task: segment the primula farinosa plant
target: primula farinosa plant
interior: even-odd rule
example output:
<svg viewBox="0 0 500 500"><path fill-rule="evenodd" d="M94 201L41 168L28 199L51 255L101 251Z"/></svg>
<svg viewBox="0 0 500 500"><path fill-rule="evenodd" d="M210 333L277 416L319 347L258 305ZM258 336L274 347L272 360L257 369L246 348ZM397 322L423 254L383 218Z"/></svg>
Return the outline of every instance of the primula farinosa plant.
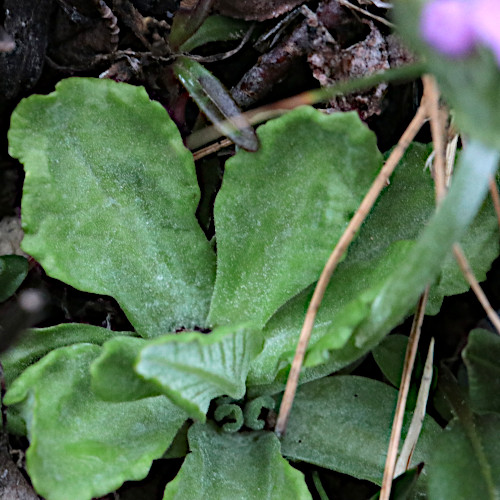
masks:
<svg viewBox="0 0 500 500"><path fill-rule="evenodd" d="M420 17L421 2L405 2L396 13L411 42L425 54L455 110L457 122L471 137L461 156L448 194L436 212L432 178L424 166L432 148L413 143L333 277L319 312L285 436L280 441L272 431L272 413L278 409L306 309L323 265L383 163L374 135L354 113L325 114L305 106L260 126L257 132L261 147L254 154L240 149L228 162L214 208L215 245L207 240L195 216L200 195L193 158L163 107L150 99L143 88L106 80L75 78L61 81L51 95L25 98L13 113L9 135L10 154L22 162L26 172L22 201L23 249L42 265L47 274L81 290L115 297L135 330L122 333L84 324L66 324L28 331L2 358L6 381L9 431L28 435L27 470L37 492L49 500L86 500L112 492L126 481L144 479L155 459L185 458L174 479L165 486L164 499L312 499L303 474L290 464L304 462L381 484L407 338L387 333L412 312L422 291L431 283L427 314L437 314L444 296L465 292L468 288L449 250L459 240L479 280L499 253L497 220L490 200L485 200L488 184L497 167L500 144L498 109L500 74L492 51L496 46L479 36L477 19L471 43L461 50L443 48L427 28L430 4ZM407 474L415 496L437 499L494 498L500 493L498 369L500 339L479 329L472 333L464 355L470 382L470 405L455 405L456 413L445 432L430 416L426 416ZM5 297L14 292L26 270L21 258L0 259L0 277L8 286ZM391 385L351 374L347 368L370 352ZM438 9L447 4L458 20L461 6L442 1ZM411 498L405 482L395 499ZM405 437L413 410L409 407L402 430ZM426 463L419 478L414 468L420 461ZM463 94L458 91L461 81L468 84ZM326 377L344 368L343 376Z"/></svg>

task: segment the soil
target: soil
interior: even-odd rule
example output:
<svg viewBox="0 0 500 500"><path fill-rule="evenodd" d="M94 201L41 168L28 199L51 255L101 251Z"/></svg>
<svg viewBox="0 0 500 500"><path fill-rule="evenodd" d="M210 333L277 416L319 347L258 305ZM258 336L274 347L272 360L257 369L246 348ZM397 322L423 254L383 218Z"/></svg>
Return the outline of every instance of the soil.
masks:
<svg viewBox="0 0 500 500"><path fill-rule="evenodd" d="M173 17L180 5L176 0L90 0L3 0L0 13L0 249L7 253L21 253L20 207L23 177L23 167L7 154L7 136L10 114L21 99L35 93L48 94L59 80L73 76L104 77L144 86L152 98L161 102L178 125L184 138L206 122L186 92L174 78L170 63L176 58L169 45L169 35ZM234 2L219 0L214 3L213 12L255 20L255 33L243 47L227 58L213 57L230 52L238 45L237 41L210 43L195 50L193 54L207 58L206 67L221 80L241 109L249 109L325 85L399 66L414 59L386 25L373 19L369 15L386 16L388 12L365 1L363 7L368 14L347 9L334 0L303 2L299 0L265 2L261 0ZM27 316L19 307L16 296L0 305L0 325L18 331L31 326L50 326L65 322L87 323L122 331L133 328L113 298L83 293L46 276L39 264L30 258L30 271L20 290L33 289L41 291L47 300L42 315ZM382 84L368 91L338 98L321 106L326 112L355 110L377 135L379 147L384 152L394 145L413 116L421 94L420 82L411 81L393 85ZM447 299L439 315L424 322L424 350L431 336L437 337L436 357L454 367L469 332L485 316L471 293ZM21 455L13 450L26 448L26 441L12 438L0 445L0 465L7 473L0 478L0 497L12 499L38 498L30 486ZM233 154L235 147L229 146L197 161L197 171L202 192L198 217L208 237L214 235L211 206L222 175L225 159ZM127 484L106 498L161 500L165 483L176 475L181 460L158 460L144 481ZM369 498L376 490L373 485L329 471L319 470L323 485L337 499ZM499 264L495 263L484 288L495 308L500 307ZM368 357L355 371L381 379L374 363ZM304 471L313 493L312 467L298 466ZM425 129L418 138L423 141L429 141L429 133ZM407 323L397 328L399 333L409 333ZM189 15L188 2L182 5ZM206 176L215 170L216 176Z"/></svg>

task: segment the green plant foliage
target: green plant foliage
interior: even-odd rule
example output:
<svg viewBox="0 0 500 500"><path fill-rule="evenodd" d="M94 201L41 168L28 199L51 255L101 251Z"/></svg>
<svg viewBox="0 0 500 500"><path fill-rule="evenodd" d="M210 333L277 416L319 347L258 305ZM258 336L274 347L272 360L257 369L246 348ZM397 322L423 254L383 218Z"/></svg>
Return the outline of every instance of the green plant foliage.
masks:
<svg viewBox="0 0 500 500"><path fill-rule="evenodd" d="M244 412L245 425L249 428L253 430L262 430L265 425L265 421L261 418L262 410L275 410L275 403L274 399L270 396L261 396L250 401L245 405Z"/></svg>
<svg viewBox="0 0 500 500"><path fill-rule="evenodd" d="M403 370L405 354L408 343L408 337L401 335L389 335L382 340L381 342L372 352L375 361L382 372L392 385L399 387Z"/></svg>
<svg viewBox="0 0 500 500"><path fill-rule="evenodd" d="M214 419L221 427L223 431L228 432L236 432L240 430L243 425L244 421L243 411L242 411L241 407L236 404L230 403L226 403L218 405L214 413Z"/></svg>
<svg viewBox="0 0 500 500"><path fill-rule="evenodd" d="M238 40L242 38L250 27L250 22L219 15L212 15L207 18L196 32L185 42L180 47L182 51L189 52L196 48L211 42Z"/></svg>
<svg viewBox="0 0 500 500"><path fill-rule="evenodd" d="M10 296L14 294L17 289L21 284L26 276L28 271L28 263L25 257L14 255L5 255L0 257L0 302L7 300Z"/></svg>
<svg viewBox="0 0 500 500"><path fill-rule="evenodd" d="M164 397L151 398L129 403L109 403L98 400L91 391L88 373L90 363L99 355L100 347L89 344L77 344L54 350L37 363L26 370L12 385L5 397L5 403L9 405L20 404L27 424L30 446L27 452L27 468L36 490L48 500L88 500L114 490L127 480L139 480L146 476L153 460L160 457L168 447L187 415Z"/></svg>
<svg viewBox="0 0 500 500"><path fill-rule="evenodd" d="M1 354L0 359L4 368L6 385L10 386L11 382L21 374L26 368L40 359L52 350L61 347L67 346L78 343L89 343L101 345L113 337L120 335L134 335L130 332L116 332L103 328L85 324L63 324L53 327L37 329L32 329L25 331L12 347L6 352Z"/></svg>
<svg viewBox="0 0 500 500"><path fill-rule="evenodd" d="M469 381L470 403L474 411L478 413L487 413L491 412L500 413L500 401L499 397L500 391L500 338L497 333L493 333L485 330L477 329L471 332L469 336L468 343L462 354L467 367Z"/></svg>
<svg viewBox="0 0 500 500"><path fill-rule="evenodd" d="M374 136L353 112L326 115L306 106L259 127L262 148L255 154L240 150L229 160L215 206L217 260L195 217L199 194L193 161L172 121L158 103L151 102L143 89L108 81L81 78L62 81L54 93L24 100L13 115L9 137L11 154L25 163L26 177L23 200L24 248L40 261L49 275L83 290L115 297L139 334L73 324L28 332L13 349L1 356L9 388L5 400L18 430L25 424L30 444L27 454L28 471L37 491L49 500L88 499L109 493L125 481L144 478L156 457L183 457L190 450L177 477L165 488L165 499L202 498L311 498L302 475L281 456L280 443L274 434L261 430L272 422L272 412L287 375L305 313L323 265L383 162ZM355 376L330 377L304 384L362 359L412 310L425 285L433 283L427 313L438 312L443 296L468 289L449 253L453 243L460 240L477 276L482 279L498 251L497 221L490 202L480 206L498 162L498 153L472 140L462 157L448 196L436 212L431 176L422 170L430 148L414 143L334 275L321 307L282 449L283 455L380 484L398 391L380 382ZM463 411L444 434L432 419L426 418L413 460L426 462L433 446L432 471L428 498L494 498L498 493L498 414L475 417ZM252 130L238 122L239 111L218 80L197 63L180 56L173 69L203 110L238 143L251 150L259 144ZM486 383L497 378L498 338L474 331L464 355L468 368L473 406L479 413L496 412L497 385ZM398 385L405 341L391 335L373 353L387 379ZM205 14L195 11L190 33L179 30L191 14L177 19L178 44L195 31ZM405 498L418 472L401 477L399 499ZM448 448L463 457L447 466ZM415 485L420 495L428 484L426 475ZM202 221L210 221L210 207L204 206ZM450 484L459 474L462 487ZM4 276L0 258L0 286Z"/></svg>
<svg viewBox="0 0 500 500"><path fill-rule="evenodd" d="M421 464L415 468L410 469L393 480L391 489L390 500L405 500L414 498L412 495L424 464ZM380 496L380 492L379 492L369 499L372 500L379 500Z"/></svg>
<svg viewBox="0 0 500 500"><path fill-rule="evenodd" d="M116 337L104 344L100 356L91 364L91 386L96 395L103 400L116 402L131 401L162 394L161 388L156 383L146 380L137 374L134 369L138 357L141 350L148 343L143 339L124 337Z"/></svg>
<svg viewBox="0 0 500 500"><path fill-rule="evenodd" d="M416 294L409 281L405 281L398 266L408 266L408 256L411 251L415 260L410 266L419 281L423 265L422 241L419 253L414 249L421 229L430 219L434 210L434 194L429 173L422 170L430 151L426 145L413 144L392 177L390 186L383 192L368 219L361 228L359 236L352 244L344 261L340 263L328 287L317 317L310 345L315 355L309 362L323 361L322 366L305 368L300 379L305 382L340 369L353 362L369 351L400 320L393 317L388 325L370 330L371 342L361 348L357 340L357 328L367 317L377 317L379 311L369 309L383 286L387 287L390 280L401 288L400 293ZM259 386L252 389L252 393L278 392L285 381L313 288L311 287L292 299L275 314L264 328L265 345L262 352L253 363L249 376L249 384ZM472 227L462 238L471 266L477 275L484 276L496 254L498 235L496 216L491 203L486 203ZM433 254L439 260L433 263L438 285L431 288L428 312L434 313L438 311L444 296L466 291L468 286L454 263L450 263L447 252L441 252L445 255L438 258L437 253L441 248L437 242L447 236L447 231L442 231L436 241L427 238L427 254ZM476 242L476 236L481 232L480 242L488 240L494 250L483 252L483 245ZM326 363L320 345L314 347L322 339L329 347L329 356ZM399 306L409 314L417 297ZM469 207L469 194L462 193L464 197L460 202L464 208ZM454 217L455 222L465 224L465 219ZM466 157L473 163L475 152ZM495 160L492 156L489 167L494 168ZM446 264L440 272L438 266L439 262ZM275 379L277 384L268 386ZM475 213L472 205L470 214ZM455 202L450 200L449 207ZM475 180L475 173L470 178Z"/></svg>
<svg viewBox="0 0 500 500"><path fill-rule="evenodd" d="M471 141L461 158L459 168L448 194L404 259L397 263L380 290L371 298L368 315L358 324L352 341L354 346L360 349L376 345L390 329L401 321L415 303L427 284L432 283L440 273L441 265L450 252L453 244L460 240L480 208L487 191L490 177L494 175L498 166L499 153L479 143ZM326 357L324 349L328 350L332 344L328 337L323 337L310 351L305 363L316 364Z"/></svg>
<svg viewBox="0 0 500 500"><path fill-rule="evenodd" d="M281 457L279 441L273 433L260 431L261 432L224 433L210 424L204 425L194 424L188 433L191 452L186 458L180 471L174 480L167 485L163 499L168 500L226 499L251 500L281 500L286 498L299 500L312 498L308 490L302 474L293 468Z"/></svg>
<svg viewBox="0 0 500 500"><path fill-rule="evenodd" d="M286 433L282 441L282 455L295 460L301 460L380 484L382 480L386 456L397 398L397 391L386 384L366 378L354 376L338 376L324 378L301 386L295 398ZM413 465L426 460L436 437L440 435L442 429L427 416L412 461ZM406 418L403 433L405 433L411 418Z"/></svg>
<svg viewBox="0 0 500 500"><path fill-rule="evenodd" d="M365 298L366 291L376 290L392 270L394 262L403 261L412 242L401 241L391 246L385 255L374 261L350 261L350 253L345 261L340 264L327 290L317 317L310 344L312 347L320 339L328 335L332 346L335 341L336 350L332 351L328 363L320 366L302 368L301 383L321 377L340 369L353 362L368 351L361 351L346 343L354 328L368 313L369 296ZM274 393L282 391L288 375L289 365L293 358L300 331L313 290L312 286L287 303L269 322L263 330L265 341L263 350L252 365L248 380L252 394Z"/></svg>
<svg viewBox="0 0 500 500"><path fill-rule="evenodd" d="M221 133L229 138L239 146L250 151L257 151L259 144L255 132L246 119L241 114L240 110L228 92L216 77L199 63L186 57L179 57L173 66L175 74L192 98L207 117Z"/></svg>
<svg viewBox="0 0 500 500"><path fill-rule="evenodd" d="M395 15L399 30L404 36L405 40L421 53L427 64L428 72L435 76L444 95L451 105L457 124L464 133L496 149L500 149L500 115L497 111L500 107L500 94L497 90L500 86L500 73L497 62L490 52L482 48L462 58L449 58L433 50L420 38L419 31L421 9L426 0L409 0L404 2L395 2Z"/></svg>
<svg viewBox="0 0 500 500"><path fill-rule="evenodd" d="M173 20L169 40L170 48L175 51L200 28L208 15L215 0L197 0L199 1L189 3L182 6L177 10Z"/></svg>
<svg viewBox="0 0 500 500"><path fill-rule="evenodd" d="M213 331L208 335L196 332L186 332L175 335L169 335L147 342L140 352L135 369L137 373L147 380L155 383L161 387L163 393L188 412L190 416L203 422L211 400L217 396L226 395L238 399L244 396L246 389L245 383L250 363L260 351L262 343L260 333L254 329L244 325L239 327L233 326L221 327Z"/></svg>
<svg viewBox="0 0 500 500"><path fill-rule="evenodd" d="M281 305L317 279L334 243L338 239L381 165L382 158L377 149L374 134L368 130L354 113L325 115L310 107L303 107L260 127L258 133L262 146L255 155L241 151L227 162L223 185L216 200L214 213L218 255L216 284L209 317L211 325L244 320L254 321L260 328Z"/></svg>
<svg viewBox="0 0 500 500"><path fill-rule="evenodd" d="M454 419L437 439L434 445L434 451L430 458L428 469L429 480L428 485L429 490L428 495L429 500L465 500L476 499L493 500L500 497L500 442L498 438L500 434L500 415L485 415L476 418L472 421Z"/></svg>
<svg viewBox="0 0 500 500"><path fill-rule="evenodd" d="M42 264L48 274L84 291L110 295L117 299L137 331L143 336L154 337L181 326L204 326L213 281L214 255L195 217L199 194L192 156L183 146L178 130L159 103L150 101L144 89L106 80L75 78L61 81L49 96L34 95L20 103L12 117L9 134L10 154L24 164L26 172L22 205L23 228L26 234L21 247Z"/></svg>

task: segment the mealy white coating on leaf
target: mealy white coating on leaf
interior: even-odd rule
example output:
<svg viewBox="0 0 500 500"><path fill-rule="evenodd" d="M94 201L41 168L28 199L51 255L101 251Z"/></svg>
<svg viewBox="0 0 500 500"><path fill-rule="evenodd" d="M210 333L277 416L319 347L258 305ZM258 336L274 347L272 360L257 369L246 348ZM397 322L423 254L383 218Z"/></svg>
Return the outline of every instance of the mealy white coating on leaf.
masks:
<svg viewBox="0 0 500 500"><path fill-rule="evenodd" d="M26 370L15 380L6 396L6 400L9 405L17 404L21 409L27 425L30 444L27 453L27 468L36 490L48 500L89 500L94 497L99 497L116 489L126 480L139 480L146 476L153 460L159 458L170 444L187 415L163 396L125 403L109 403L98 399L91 390L89 368L91 362L99 355L100 347L89 344L75 344L54 350Z"/></svg>
<svg viewBox="0 0 500 500"><path fill-rule="evenodd" d="M326 116L310 107L302 107L257 129L262 146L257 153L240 152L227 162L223 183L215 204L215 221L218 255L216 284L208 321L214 325L238 321L253 321L260 328L281 305L317 279L329 253L358 205L381 163L381 156L377 149L375 137L354 113Z"/></svg>
<svg viewBox="0 0 500 500"><path fill-rule="evenodd" d="M246 388L245 384L250 364L261 349L261 340L260 333L254 329L236 325L217 328L208 335L196 332L182 332L174 336L170 335L150 341L141 350L136 367L136 372L144 378L153 381L159 385L167 396L184 409L194 418L204 421L211 400L217 396L228 395L237 399L244 396Z"/></svg>
<svg viewBox="0 0 500 500"><path fill-rule="evenodd" d="M23 248L41 262L48 274L85 291L110 295L116 298L139 333L148 337L160 335L180 326L191 327L205 323L214 276L214 254L195 218L199 193L192 156L184 147L178 131L160 104L150 101L144 89L102 80L79 78L62 81L50 96L33 96L21 103L13 115L9 137L11 154L24 163L26 172L22 208L24 236Z"/></svg>

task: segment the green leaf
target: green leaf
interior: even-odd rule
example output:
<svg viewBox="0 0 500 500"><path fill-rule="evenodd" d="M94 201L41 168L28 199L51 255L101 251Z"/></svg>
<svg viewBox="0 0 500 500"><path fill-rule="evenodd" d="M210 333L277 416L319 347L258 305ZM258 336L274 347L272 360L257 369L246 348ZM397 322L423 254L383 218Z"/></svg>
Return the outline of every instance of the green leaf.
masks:
<svg viewBox="0 0 500 500"><path fill-rule="evenodd" d="M395 13L399 30L403 35L406 42L411 43L414 49L421 53L429 71L436 77L441 91L453 110L453 114L459 128L470 137L498 150L500 146L500 96L498 89L500 85L500 73L497 62L492 53L482 47L467 56L459 58L449 58L435 51L420 38L420 19L423 0L410 0L403 2L395 2Z"/></svg>
<svg viewBox="0 0 500 500"><path fill-rule="evenodd" d="M479 143L471 141L460 159L458 171L455 175L449 192L437 211L426 226L405 260L397 265L371 305L370 315L362 322L356 332L354 343L358 348L375 344L394 326L404 318L410 308L417 302L418 298L428 283L432 283L439 274L443 262L449 254L454 243L460 241L466 230L480 209L487 192L490 178L494 175L498 166L499 153ZM320 350L319 342L315 349Z"/></svg>
<svg viewBox="0 0 500 500"><path fill-rule="evenodd" d="M469 382L470 403L474 411L478 413L490 413L488 412L500 413L500 338L497 333L493 333L485 330L477 329L471 332L469 336L468 343L462 354L464 360L467 367Z"/></svg>
<svg viewBox="0 0 500 500"><path fill-rule="evenodd" d="M403 372L404 360L408 342L408 337L401 335L391 335L384 338L381 342L372 352L375 361L382 372L392 385L398 388L401 382L401 377Z"/></svg>
<svg viewBox="0 0 500 500"><path fill-rule="evenodd" d="M282 454L295 460L302 460L379 484L381 484L397 396L397 391L389 386L377 381L357 376L338 376L324 378L301 386L297 392L286 433L282 441ZM415 464L426 460L435 439L441 432L440 427L427 416L412 461ZM403 430L404 436L410 423L411 415L407 413Z"/></svg>
<svg viewBox="0 0 500 500"><path fill-rule="evenodd" d="M262 343L260 332L244 325L220 327L207 335L197 332L185 332L174 335L169 335L147 342L140 352L136 366L136 372L144 378L160 386L164 394L189 413L191 417L204 422L210 401L217 396L227 395L239 400L245 394L246 388L245 383L250 363L260 351Z"/></svg>
<svg viewBox="0 0 500 500"><path fill-rule="evenodd" d="M500 497L500 442L498 438L500 434L500 415L486 415L481 417L476 417L473 422L464 423L464 420L453 420L437 439L429 463L428 499L433 500L468 500L472 499L495 500Z"/></svg>
<svg viewBox="0 0 500 500"><path fill-rule="evenodd" d="M5 255L0 257L0 302L7 300L10 296L14 294L25 278L28 272L28 261L23 257L15 255Z"/></svg>
<svg viewBox="0 0 500 500"><path fill-rule="evenodd" d="M262 430L265 426L265 420L261 416L263 411L268 410L275 410L275 400L270 396L262 396L247 402L244 409L244 420L245 426L253 430Z"/></svg>
<svg viewBox="0 0 500 500"><path fill-rule="evenodd" d="M499 254L499 240L498 223L491 198L488 196L480 210L460 241L461 246L478 281L484 281L491 264ZM431 288L426 314L434 314L439 312L443 297L467 292L470 287L452 254L449 254L443 262L440 274L435 284Z"/></svg>
<svg viewBox="0 0 500 500"><path fill-rule="evenodd" d="M231 499L246 500L281 500L286 498L299 500L312 498L307 488L303 475L292 467L281 457L279 439L271 432L255 432L225 433L217 429L211 424L204 425L194 424L188 433L191 452L186 458L180 471L174 480L167 484L163 500Z"/></svg>
<svg viewBox="0 0 500 500"><path fill-rule="evenodd" d="M25 371L12 385L5 398L5 403L9 405L19 404L28 426L29 447L26 455L28 472L37 492L49 500L89 500L114 490L127 480L139 480L146 476L153 460L162 456L186 418L186 414L163 397L151 398L129 403L109 403L98 400L90 389L89 364L99 355L100 347L88 344L77 344L72 346L56 349Z"/></svg>
<svg viewBox="0 0 500 500"><path fill-rule="evenodd" d="M214 413L214 419L220 426L224 432L238 432L243 425L244 421L243 411L239 405L232 403L224 403L218 405Z"/></svg>
<svg viewBox="0 0 500 500"><path fill-rule="evenodd" d="M355 113L340 113L325 115L310 107L302 107L260 127L258 133L262 144L259 152L252 154L241 151L227 162L223 183L215 204L215 220L218 256L216 285L209 316L210 324L220 324L235 321L250 320L262 327L275 311L289 299L316 280L330 252L362 198L380 165L382 158L377 149L375 137L361 122Z"/></svg>
<svg viewBox="0 0 500 500"><path fill-rule="evenodd" d="M189 52L198 47L211 42L239 40L243 37L250 27L250 23L242 20L219 15L212 15L206 19L197 31L187 40L180 47L182 51Z"/></svg>
<svg viewBox="0 0 500 500"><path fill-rule="evenodd" d="M427 146L414 143L409 149L392 177L390 186L383 192L368 219L362 227L359 236L352 244L344 261L340 263L328 287L316 320L309 349L317 352L308 360L311 364L321 362L318 366L305 367L301 376L302 382L321 377L340 369L355 361L372 349L399 320L393 317L386 327L374 328L369 332L373 343L362 347L357 343L358 327L365 318L375 317L370 308L383 287L388 288L391 280L408 293L416 293L400 273L403 266L414 271L416 280L420 280L420 266L424 266L423 257L427 254L429 260L435 255L434 271L438 276L439 264L443 265L437 286L431 287L430 312L438 311L444 295L464 292L468 286L455 265L449 265L448 252L438 244L448 237L447 230L436 229L437 236L427 238L416 247L419 233L428 222L434 212L434 197L432 183L429 173L422 170L430 150ZM252 394L279 392L285 382L309 301L313 291L312 287L294 298L278 311L264 329L265 344L262 352L253 363L249 377ZM465 233L463 240L471 266L478 275L484 275L497 251L482 251L483 245L473 242L480 232L480 242L498 239L497 220L491 204L487 202L474 222L474 228ZM453 211L453 203L461 204L463 209L469 209L468 218L475 212L468 199L467 182L475 182L476 173L471 172L469 179L461 184L463 192L448 202L449 211L435 227L446 226L446 218L451 217L456 224L465 224L466 219ZM462 155L463 177L468 171L467 160L474 166L475 153L471 150L468 155ZM408 302L399 306L410 315L413 303L408 298ZM324 351L318 346L319 341L329 345L329 349ZM490 158L490 168L494 166L496 159ZM458 238L464 227L456 229ZM411 251L413 262L407 261ZM497 250L498 241L491 244ZM477 165L482 165L479 155ZM486 183L486 175L481 178ZM453 238L449 236L448 245Z"/></svg>
<svg viewBox="0 0 500 500"><path fill-rule="evenodd" d="M28 330L23 333L13 346L6 352L1 354L0 359L4 369L6 386L10 386L11 382L21 374L26 368L40 359L52 350L60 347L67 346L78 343L89 343L101 345L111 338L120 335L135 335L131 332L117 332L95 326L84 324L61 324L61 325L45 328Z"/></svg>
<svg viewBox="0 0 500 500"><path fill-rule="evenodd" d="M189 450L187 435L189 427L191 426L191 420L186 420L177 433L168 449L162 457L162 459L175 458L183 458L188 454Z"/></svg>
<svg viewBox="0 0 500 500"><path fill-rule="evenodd" d="M22 204L24 234L23 249L38 260L49 275L85 291L113 296L119 303L138 332L145 337L154 337L181 326L190 327L204 325L213 282L214 255L195 217L199 194L192 155L184 148L178 131L161 104L149 100L144 89L108 80L74 78L60 81L54 93L47 96L33 96L21 102L13 114L9 134L10 154L25 165L26 174Z"/></svg>
<svg viewBox="0 0 500 500"><path fill-rule="evenodd" d="M175 74L192 98L207 117L221 133L231 139L235 144L249 151L256 151L259 146L255 132L228 92L216 77L199 63L186 57L179 57L173 65Z"/></svg>
<svg viewBox="0 0 500 500"><path fill-rule="evenodd" d="M415 488L418 479L422 470L423 464L421 464L415 468L408 470L393 480L391 489L390 500L405 500L413 498L412 494ZM380 492L379 492L369 499L372 500L379 500L380 496Z"/></svg>
<svg viewBox="0 0 500 500"><path fill-rule="evenodd" d="M315 367L306 367L301 374L300 383L322 377L353 362L370 349L362 352L347 342L357 324L369 313L370 296L365 297L368 292L373 294L384 282L393 269L394 263L404 259L412 243L403 241L393 244L379 259L367 260L363 262L350 259L351 254L339 266L327 290L317 317L310 344L312 346L325 336L329 336L330 342L338 348L329 353L328 363ZM280 392L286 382L290 364L294 355L299 335L313 290L311 287L287 303L269 322L263 331L265 341L263 350L252 364L247 384L255 387L251 390L252 395L259 394Z"/></svg>
<svg viewBox="0 0 500 500"><path fill-rule="evenodd" d="M162 388L153 381L146 380L135 371L136 362L142 348L149 344L143 339L124 337L117 337L105 343L98 358L92 363L90 371L91 375L91 387L95 394L103 400L115 402L132 401L162 394Z"/></svg>
<svg viewBox="0 0 500 500"><path fill-rule="evenodd" d="M174 17L168 42L172 50L175 51L198 30L208 15L215 0L196 0L189 2L184 2L177 10Z"/></svg>

